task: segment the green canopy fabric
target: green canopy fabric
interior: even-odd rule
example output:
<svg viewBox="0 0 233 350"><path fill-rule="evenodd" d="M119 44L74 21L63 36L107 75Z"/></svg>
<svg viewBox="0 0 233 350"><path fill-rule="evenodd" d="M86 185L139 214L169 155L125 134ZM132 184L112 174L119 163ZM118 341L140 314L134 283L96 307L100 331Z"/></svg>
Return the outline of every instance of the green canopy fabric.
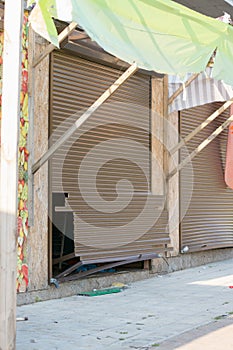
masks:
<svg viewBox="0 0 233 350"><path fill-rule="evenodd" d="M233 85L233 27L209 17L202 15L170 0L38 0L36 5L31 14L30 19L33 29L58 47L56 28L53 23L52 17L65 21L73 21L78 23L87 33L96 42L105 50L115 56L129 63L136 62L141 69L152 70L162 73L182 75L189 72L197 73L204 70L216 47L217 51L213 72L213 77Z"/></svg>

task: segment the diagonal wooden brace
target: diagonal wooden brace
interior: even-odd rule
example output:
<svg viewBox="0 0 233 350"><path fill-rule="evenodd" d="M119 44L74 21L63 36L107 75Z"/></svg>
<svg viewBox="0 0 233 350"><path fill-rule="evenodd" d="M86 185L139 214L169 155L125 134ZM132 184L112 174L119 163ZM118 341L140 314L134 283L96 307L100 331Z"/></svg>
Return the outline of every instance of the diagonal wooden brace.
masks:
<svg viewBox="0 0 233 350"><path fill-rule="evenodd" d="M180 86L168 100L168 105L172 104L172 103L176 98L177 96L181 94L184 89L185 88L189 86L192 82L193 81L197 78L200 73L196 73L192 75L185 83Z"/></svg>
<svg viewBox="0 0 233 350"><path fill-rule="evenodd" d="M52 44L49 44L43 52L37 57L35 59L32 64L33 69L34 68L49 54L57 47ZM75 22L71 22L58 36L58 40L59 44L67 37L72 33L77 26L77 23Z"/></svg>
<svg viewBox="0 0 233 350"><path fill-rule="evenodd" d="M174 169L169 173L168 178L169 179L174 176L177 172L183 169L185 165L186 165L198 154L212 141L230 124L233 120L233 114L222 124L206 139L194 150Z"/></svg>
<svg viewBox="0 0 233 350"><path fill-rule="evenodd" d="M66 142L83 123L103 104L118 88L138 70L138 67L136 63L134 63L105 91L93 104L92 104L82 116L78 118L74 124L50 147L44 154L32 167L32 173L35 174L45 162L49 160L58 149Z"/></svg>
<svg viewBox="0 0 233 350"><path fill-rule="evenodd" d="M171 155L172 155L176 152L182 147L190 140L200 131L202 130L207 126L222 113L233 104L233 98L230 99L230 100L226 102L218 109L212 114L195 129L188 135L183 139L174 147L171 149L170 154Z"/></svg>

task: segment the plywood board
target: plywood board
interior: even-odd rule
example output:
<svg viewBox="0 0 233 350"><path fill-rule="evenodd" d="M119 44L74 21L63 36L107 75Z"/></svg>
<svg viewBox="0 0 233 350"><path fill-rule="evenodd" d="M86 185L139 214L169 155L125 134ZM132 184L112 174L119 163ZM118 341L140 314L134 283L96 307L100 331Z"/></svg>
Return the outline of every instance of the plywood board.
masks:
<svg viewBox="0 0 233 350"><path fill-rule="evenodd" d="M164 156L163 133L163 112L164 108L163 84L163 79L152 78L151 87L152 91L151 110L151 148L152 152L151 177L151 181L152 193L155 195L164 195L164 178L163 174L164 162Z"/></svg>
<svg viewBox="0 0 233 350"><path fill-rule="evenodd" d="M37 290L46 288L48 285L48 166L46 163L34 177L34 224L30 229L28 241L28 254L29 276L29 290ZM49 88L49 55L34 69L34 78L30 85L31 93L35 96L30 96L30 101L35 107L31 109L32 115L29 117L33 118L34 128L30 131L34 134L29 136L34 140L34 145L31 141L31 161L38 159L48 148L48 110ZM31 32L30 35L30 45L29 43L31 59L41 53L46 46L44 41L42 41L38 36ZM32 67L29 75L33 76ZM34 82L34 90L32 87Z"/></svg>
<svg viewBox="0 0 233 350"><path fill-rule="evenodd" d="M174 251L168 252L169 256L175 256L179 254L179 174L175 174L172 178L168 180L167 185L168 189L167 196L167 201L169 216L169 234L171 241L171 245ZM167 146L169 150L176 145L178 141L179 119L178 111L173 113L169 114L167 118L168 119L167 138ZM179 158L177 153L173 155L168 157L168 170L173 169L174 166L177 166Z"/></svg>

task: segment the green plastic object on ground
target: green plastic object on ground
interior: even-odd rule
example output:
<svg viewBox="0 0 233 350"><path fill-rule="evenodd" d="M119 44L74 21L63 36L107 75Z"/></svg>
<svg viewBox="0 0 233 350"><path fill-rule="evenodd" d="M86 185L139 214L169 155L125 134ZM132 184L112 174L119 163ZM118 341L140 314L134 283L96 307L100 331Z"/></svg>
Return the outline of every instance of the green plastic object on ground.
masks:
<svg viewBox="0 0 233 350"><path fill-rule="evenodd" d="M107 288L98 290L94 290L87 292L79 293L78 296L89 296L89 297L105 295L107 294L118 293L122 291L122 288L115 287L113 288Z"/></svg>

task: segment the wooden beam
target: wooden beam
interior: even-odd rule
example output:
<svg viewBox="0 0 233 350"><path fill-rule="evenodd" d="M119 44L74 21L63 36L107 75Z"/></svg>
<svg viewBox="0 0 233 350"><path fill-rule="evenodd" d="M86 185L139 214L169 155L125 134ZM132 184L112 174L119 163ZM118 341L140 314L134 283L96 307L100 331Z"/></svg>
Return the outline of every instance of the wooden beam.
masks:
<svg viewBox="0 0 233 350"><path fill-rule="evenodd" d="M165 200L164 207L167 211L169 216L169 203L168 199L169 187L169 181L167 180L167 176L169 168L169 156L167 148L168 127L168 94L169 90L168 85L168 75L165 75L163 79L163 170L165 181L165 189L164 187ZM152 261L152 266L154 265L155 261ZM169 234L170 237L170 231L168 226ZM166 250L164 254L167 254Z"/></svg>
<svg viewBox="0 0 233 350"><path fill-rule="evenodd" d="M63 255L62 257L53 259L52 262L53 265L57 264L61 262L62 262L75 258L75 254L73 253L69 253L71 254Z"/></svg>
<svg viewBox="0 0 233 350"><path fill-rule="evenodd" d="M169 114L168 111L168 95L169 91L168 84L168 75L165 75L163 81L163 97L164 101L163 112L163 135L164 149L163 147L164 155L164 167L163 169L165 177L166 178L169 171L169 155L167 147L168 127L168 122L167 122ZM166 186L167 188L167 184L166 182Z"/></svg>
<svg viewBox="0 0 233 350"><path fill-rule="evenodd" d="M29 170L34 162L34 144L36 143L34 137L34 106L35 98L34 100L35 94L35 68L32 67L34 57L35 45L35 33L31 27L29 27L28 36L28 95L28 106L29 110L28 111L29 119L28 142L28 148L30 156L28 160L28 164ZM30 228L34 225L34 175L29 172L28 177L28 222Z"/></svg>
<svg viewBox="0 0 233 350"><path fill-rule="evenodd" d="M138 69L137 65L138 64L134 63L105 91L85 112L76 121L44 154L32 167L32 173L35 174L45 162L49 160L58 149L66 142L83 123L103 104L119 87L135 73Z"/></svg>
<svg viewBox="0 0 233 350"><path fill-rule="evenodd" d="M150 268L150 260L144 260L143 265L143 269L145 270L149 270Z"/></svg>
<svg viewBox="0 0 233 350"><path fill-rule="evenodd" d="M48 276L48 266L50 262L50 255L44 253L48 251L48 241L51 237L48 237L48 209L47 202L49 194L48 191L48 181L49 179L47 165L44 166L39 176L33 177L30 170L35 161L48 149L48 132L49 84L49 56L45 57L43 61L36 67L32 68L33 58L38 56L47 46L44 40L39 40L38 36L30 26L29 31L29 53L28 51L29 65L28 67L29 71L29 121L28 146L30 154L28 166L29 171L28 176L29 183L28 206L29 204L30 233L28 237L28 262L30 274L29 283L29 289L39 290L47 287L48 282L52 276Z"/></svg>
<svg viewBox="0 0 233 350"><path fill-rule="evenodd" d="M65 211L65 213L69 212L72 213L73 212L72 208L64 206L55 206L55 212L60 212L64 213Z"/></svg>
<svg viewBox="0 0 233 350"><path fill-rule="evenodd" d="M90 39L88 35L84 32L81 32L81 33L77 31L72 32L69 36L68 39L72 41L81 40L87 39L88 38Z"/></svg>
<svg viewBox="0 0 233 350"><path fill-rule="evenodd" d="M168 179L167 176L169 174L169 170L178 165L178 155L171 157L169 149L178 142L178 112L168 113L168 76L167 79L164 79L164 143L165 144L164 151L164 174L166 178L166 206L168 213L168 227L170 240L169 247L172 247L172 250L166 251L166 257L175 256L179 254L179 192L179 177L175 175L172 179Z"/></svg>
<svg viewBox="0 0 233 350"><path fill-rule="evenodd" d="M0 349L15 349L16 329L16 250L17 224L17 208L18 152L18 143L20 111L20 89L21 67L21 50L23 9L24 1L15 1L13 11L11 1L5 1L4 29L5 33L4 37L3 66L2 108L1 133L1 152L0 175L0 277Z"/></svg>
<svg viewBox="0 0 233 350"><path fill-rule="evenodd" d="M195 73L197 74L193 74L185 83L186 84L182 84L168 100L168 105L169 105L175 100L177 96L181 94L184 89L185 88L189 86L192 82L193 81L197 78L200 73Z"/></svg>
<svg viewBox="0 0 233 350"><path fill-rule="evenodd" d="M164 179L163 175L164 159L163 124L164 100L164 93L163 89L164 83L163 79L152 77L151 82L151 156L151 190L153 195L164 195Z"/></svg>
<svg viewBox="0 0 233 350"><path fill-rule="evenodd" d="M170 245L173 249L172 251L168 251L166 254L167 257L176 256L179 254L180 248L179 231L180 211L179 198L180 194L179 189L179 174L177 174L167 181L167 190L168 214L169 220L168 224L170 241ZM169 149L179 141L179 119L177 111L174 111L168 115L167 139L166 144L167 148ZM172 156L168 153L168 169L171 170L179 164L179 154L177 153Z"/></svg>
<svg viewBox="0 0 233 350"><path fill-rule="evenodd" d="M77 23L75 22L71 22L58 36L58 40L59 44L67 37L69 36L69 34L73 32L77 26ZM35 59L33 62L33 63L32 67L36 67L42 60L56 48L57 47L52 44L49 44L43 52L37 57Z"/></svg>
<svg viewBox="0 0 233 350"><path fill-rule="evenodd" d="M230 124L233 120L233 114L222 124L206 139L193 151L174 169L172 170L168 176L169 180L172 177L186 165L198 154L212 141Z"/></svg>
<svg viewBox="0 0 233 350"><path fill-rule="evenodd" d="M195 129L188 135L178 143L175 147L171 149L170 154L172 155L176 152L190 140L200 131L202 130L208 125L222 113L233 104L233 98L231 99L223 104L223 105L212 114L203 122Z"/></svg>

